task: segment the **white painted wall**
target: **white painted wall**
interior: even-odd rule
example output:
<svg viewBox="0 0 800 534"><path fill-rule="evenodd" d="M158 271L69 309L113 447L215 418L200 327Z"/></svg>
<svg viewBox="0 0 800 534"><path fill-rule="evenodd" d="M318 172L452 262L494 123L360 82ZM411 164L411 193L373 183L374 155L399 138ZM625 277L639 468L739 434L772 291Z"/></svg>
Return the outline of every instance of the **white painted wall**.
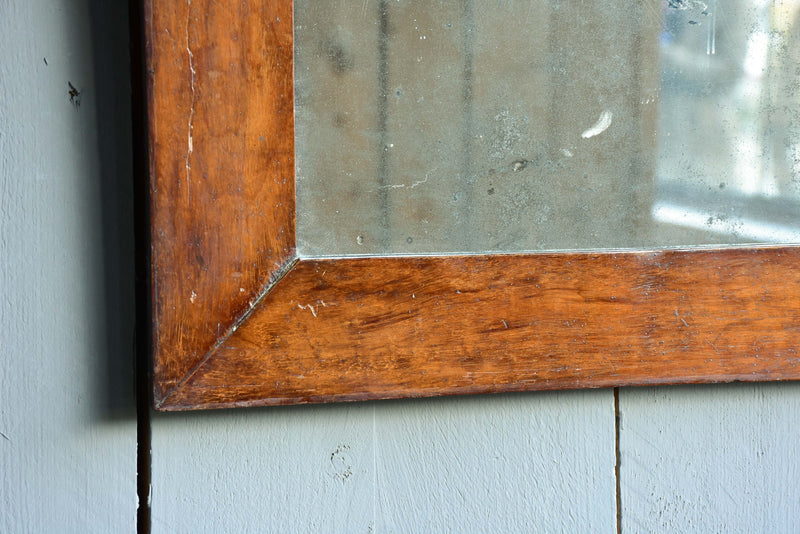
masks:
<svg viewBox="0 0 800 534"><path fill-rule="evenodd" d="M153 532L306 532L310 533L507 532L613 532L615 523L614 434L613 396L609 390L420 400L157 416L153 428Z"/></svg>
<svg viewBox="0 0 800 534"><path fill-rule="evenodd" d="M120 533L136 531L136 422L133 404L132 332L133 328L130 119L127 31L127 7L124 2L76 0L0 0L0 273L0 533ZM69 101L67 81L83 92L79 109Z"/></svg>
<svg viewBox="0 0 800 534"><path fill-rule="evenodd" d="M0 427L0 532L132 532L135 528L135 420L133 412L131 348L133 300L126 0L0 0ZM615 532L613 395L610 391L585 391L155 415L153 425L153 532ZM623 532L796 532L800 530L800 384L739 385L629 389L620 392ZM69 104L67 79L84 91L79 110Z"/></svg>
<svg viewBox="0 0 800 534"><path fill-rule="evenodd" d="M696 533L800 533L800 388L800 384L773 383L657 388L627 389L620 392L622 472L623 532Z"/></svg>
<svg viewBox="0 0 800 534"><path fill-rule="evenodd" d="M156 416L153 428L153 532L307 532L615 532L613 399L610 390L480 397ZM620 392L622 532L727 533L792 533L800 530L800 384L737 384L729 385L624 389Z"/></svg>

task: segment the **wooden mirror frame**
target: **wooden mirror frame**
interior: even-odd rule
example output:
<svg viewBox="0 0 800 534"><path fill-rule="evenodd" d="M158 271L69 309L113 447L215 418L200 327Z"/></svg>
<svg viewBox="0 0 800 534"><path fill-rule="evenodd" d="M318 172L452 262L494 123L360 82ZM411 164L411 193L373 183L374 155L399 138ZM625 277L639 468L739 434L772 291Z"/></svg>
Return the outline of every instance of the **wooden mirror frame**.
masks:
<svg viewBox="0 0 800 534"><path fill-rule="evenodd" d="M297 258L295 240L292 1L288 0L165 1L145 0L145 17L150 167L150 213L154 404L158 410L173 410L608 386L800 379L800 289L799 248L788 246L654 251L321 259Z"/></svg>

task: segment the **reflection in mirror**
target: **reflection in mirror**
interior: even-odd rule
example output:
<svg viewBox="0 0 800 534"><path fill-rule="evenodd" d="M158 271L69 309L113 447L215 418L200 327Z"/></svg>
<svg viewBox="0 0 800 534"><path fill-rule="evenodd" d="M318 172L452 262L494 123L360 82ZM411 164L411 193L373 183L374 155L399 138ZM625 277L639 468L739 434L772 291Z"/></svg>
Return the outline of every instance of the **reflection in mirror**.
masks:
<svg viewBox="0 0 800 534"><path fill-rule="evenodd" d="M502 1L345 0L334 2L295 0L296 151L299 254L309 256L501 252L641 248L720 244L800 242L800 25L800 0L768 2L757 0L599 0L592 5L554 0Z"/></svg>

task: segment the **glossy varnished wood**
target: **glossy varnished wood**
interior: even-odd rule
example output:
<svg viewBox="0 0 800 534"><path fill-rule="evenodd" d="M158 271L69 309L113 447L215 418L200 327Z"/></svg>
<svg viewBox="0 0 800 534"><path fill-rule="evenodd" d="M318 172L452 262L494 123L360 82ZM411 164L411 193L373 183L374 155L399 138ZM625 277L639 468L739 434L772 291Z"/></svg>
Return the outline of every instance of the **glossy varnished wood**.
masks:
<svg viewBox="0 0 800 534"><path fill-rule="evenodd" d="M799 295L778 288L800 285L800 273L795 267L800 257L796 248L716 251L476 256L461 257L316 260L300 262L254 310L244 323L166 401L164 407L179 408L308 402L622 385L764 380L799 376L798 340Z"/></svg>
<svg viewBox="0 0 800 534"><path fill-rule="evenodd" d="M166 410L619 385L800 379L798 315L799 250L791 247L686 251L298 260L295 253L291 2L287 0L160 2L146 0L151 178L151 228L155 406Z"/></svg>
<svg viewBox="0 0 800 534"><path fill-rule="evenodd" d="M152 287L154 327L154 370L156 398L162 396L219 342L294 256L294 206L292 32L291 2L277 0L162 2L146 0L151 178Z"/></svg>

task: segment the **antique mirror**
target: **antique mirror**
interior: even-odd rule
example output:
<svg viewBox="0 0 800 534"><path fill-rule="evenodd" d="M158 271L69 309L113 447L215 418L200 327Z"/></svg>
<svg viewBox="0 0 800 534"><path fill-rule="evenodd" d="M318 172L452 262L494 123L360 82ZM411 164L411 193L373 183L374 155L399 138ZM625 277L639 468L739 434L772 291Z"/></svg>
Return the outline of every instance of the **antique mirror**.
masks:
<svg viewBox="0 0 800 534"><path fill-rule="evenodd" d="M146 2L150 155L151 284L155 406L167 410L626 385L800 379L798 310L800 221L800 1L601 0L595 1L250 0Z"/></svg>

